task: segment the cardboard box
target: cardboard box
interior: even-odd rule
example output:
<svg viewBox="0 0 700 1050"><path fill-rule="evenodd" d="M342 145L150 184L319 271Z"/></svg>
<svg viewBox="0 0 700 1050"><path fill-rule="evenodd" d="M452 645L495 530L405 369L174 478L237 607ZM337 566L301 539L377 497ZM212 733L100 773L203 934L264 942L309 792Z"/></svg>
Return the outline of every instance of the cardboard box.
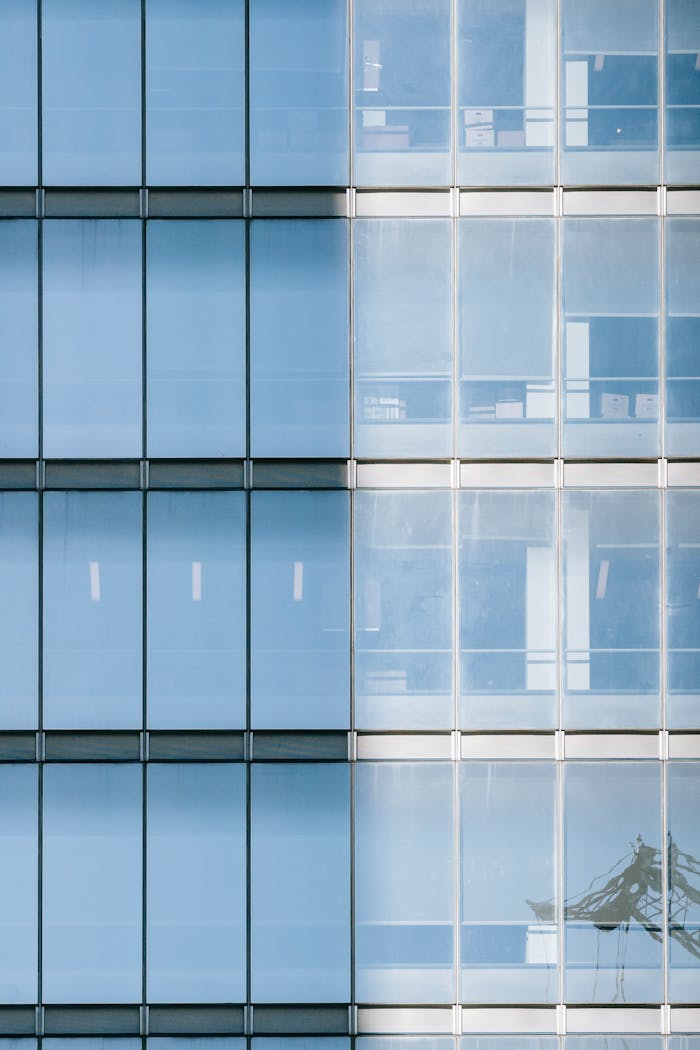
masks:
<svg viewBox="0 0 700 1050"><path fill-rule="evenodd" d="M635 418L644 419L656 420L658 417L658 394L643 393L635 395Z"/></svg>
<svg viewBox="0 0 700 1050"><path fill-rule="evenodd" d="M493 109L465 109L464 114L464 122L465 126L482 125L493 125Z"/></svg>
<svg viewBox="0 0 700 1050"><path fill-rule="evenodd" d="M629 395L609 393L601 393L601 416L605 419L625 419L629 418Z"/></svg>
<svg viewBox="0 0 700 1050"><path fill-rule="evenodd" d="M495 135L493 127L467 127L465 130L465 143L467 148L480 147L493 147L495 144Z"/></svg>

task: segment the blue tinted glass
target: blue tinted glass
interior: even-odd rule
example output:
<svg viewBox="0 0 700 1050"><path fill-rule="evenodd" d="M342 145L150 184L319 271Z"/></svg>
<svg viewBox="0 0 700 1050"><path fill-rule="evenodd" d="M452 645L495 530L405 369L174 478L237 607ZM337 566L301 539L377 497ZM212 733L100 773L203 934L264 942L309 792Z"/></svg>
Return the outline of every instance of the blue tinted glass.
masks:
<svg viewBox="0 0 700 1050"><path fill-rule="evenodd" d="M139 0L42 0L42 100L43 180L48 185L137 185L141 183L141 7Z"/></svg>
<svg viewBox="0 0 700 1050"><path fill-rule="evenodd" d="M667 492L666 607L667 643L667 724L671 729L700 727L700 492Z"/></svg>
<svg viewBox="0 0 700 1050"><path fill-rule="evenodd" d="M554 313L555 259L554 221L546 219L463 219L459 224L459 311L460 453L468 457L552 457L556 451L554 361L556 327Z"/></svg>
<svg viewBox="0 0 700 1050"><path fill-rule="evenodd" d="M565 997L569 1002L618 1003L658 1002L662 999L661 896L661 829L660 762L569 763L565 771L564 882L565 953L566 966Z"/></svg>
<svg viewBox="0 0 700 1050"><path fill-rule="evenodd" d="M148 859L147 874L148 998L150 1002L183 1003L239 1002L245 1000L246 903L245 844L245 769L241 764L150 765L148 771Z"/></svg>
<svg viewBox="0 0 700 1050"><path fill-rule="evenodd" d="M653 456L658 453L659 283L658 221L653 219L570 219L563 222L563 360L565 412L564 445L568 456Z"/></svg>
<svg viewBox="0 0 700 1050"><path fill-rule="evenodd" d="M151 456L243 456L245 452L245 252L243 223L233 221L149 221L147 237L147 337L148 449Z"/></svg>
<svg viewBox="0 0 700 1050"><path fill-rule="evenodd" d="M665 87L666 91L665 154L665 181L671 183L697 183L700 164L700 79L696 56L700 51L700 8L695 0L665 0L666 28Z"/></svg>
<svg viewBox="0 0 700 1050"><path fill-rule="evenodd" d="M454 1003L454 963L453 815L454 797L453 766L449 763L361 763L356 767L356 913L356 996L359 1001L386 1003Z"/></svg>
<svg viewBox="0 0 700 1050"><path fill-rule="evenodd" d="M37 497L31 493L5 493L0 494L0 728L5 729L29 729L37 726L37 631L38 609L38 528Z"/></svg>
<svg viewBox="0 0 700 1050"><path fill-rule="evenodd" d="M585 184L656 184L659 176L658 124L658 0L618 0L613 5L605 0L562 0L562 174L564 183Z"/></svg>
<svg viewBox="0 0 700 1050"><path fill-rule="evenodd" d="M36 1050L37 1044L37 1040L28 1038L2 1038L0 1041L0 1050ZM45 1043L50 1042L47 1039Z"/></svg>
<svg viewBox="0 0 700 1050"><path fill-rule="evenodd" d="M358 220L355 225L355 451L357 456L378 458L450 456L452 447L452 223L448 220L384 220Z"/></svg>
<svg viewBox="0 0 700 1050"><path fill-rule="evenodd" d="M556 93L555 3L551 0L460 0L458 33L459 79L458 133L459 139L459 183L463 185L506 185L551 184L554 177L554 109Z"/></svg>
<svg viewBox="0 0 700 1050"><path fill-rule="evenodd" d="M42 1038L42 1047L46 1050L141 1050L142 1043L139 1038L115 1037L98 1037Z"/></svg>
<svg viewBox="0 0 700 1050"><path fill-rule="evenodd" d="M37 453L37 335L38 313L37 288L37 231L35 221L0 221L0 457L34 457Z"/></svg>
<svg viewBox="0 0 700 1050"><path fill-rule="evenodd" d="M0 185L34 185L37 181L37 36L36 3L32 0L4 0L0 13L0 140L2 147L0 154Z"/></svg>
<svg viewBox="0 0 700 1050"><path fill-rule="evenodd" d="M348 224L337 220L291 221L253 222L251 232L251 443L253 456L290 457L347 457L349 448L349 379Z"/></svg>
<svg viewBox="0 0 700 1050"><path fill-rule="evenodd" d="M43 332L44 454L48 457L112 457L141 455L142 373L142 326L141 223L129 220L57 220L43 223Z"/></svg>
<svg viewBox="0 0 700 1050"><path fill-rule="evenodd" d="M241 1038L222 1036L207 1036L203 1037L191 1036L187 1037L178 1036L174 1037L150 1037L147 1041L148 1050L246 1050L246 1040Z"/></svg>
<svg viewBox="0 0 700 1050"><path fill-rule="evenodd" d="M137 765L97 764L46 765L43 792L43 1000L50 1003L84 1003L141 1002L141 934L142 860L141 768Z"/></svg>
<svg viewBox="0 0 700 1050"><path fill-rule="evenodd" d="M372 1037L356 1037L356 1050L455 1050L456 1044L453 1037L441 1036L396 1036Z"/></svg>
<svg viewBox="0 0 700 1050"><path fill-rule="evenodd" d="M252 766L252 836L251 861L252 923L252 998L257 1002L347 1002L350 997L350 875L349 772L346 764L281 764Z"/></svg>
<svg viewBox="0 0 700 1050"><path fill-rule="evenodd" d="M659 492L651 490L644 492L569 492L564 495L563 541L564 545L564 681L566 726L574 728L651 728L659 726L660 710L659 632L660 628L659 536Z"/></svg>
<svg viewBox="0 0 700 1050"><path fill-rule="evenodd" d="M563 1042L564 1050L664 1050L666 1041L661 1036L623 1036L605 1035L579 1036L567 1035Z"/></svg>
<svg viewBox="0 0 700 1050"><path fill-rule="evenodd" d="M553 728L556 723L556 594L555 502L553 492L481 492L462 493L460 511L460 658L461 726L478 729Z"/></svg>
<svg viewBox="0 0 700 1050"><path fill-rule="evenodd" d="M38 844L37 767L29 765L1 765L0 770L0 836L4 844L2 866L0 870L0 1004L34 1003L37 997L37 962Z"/></svg>
<svg viewBox="0 0 700 1050"><path fill-rule="evenodd" d="M673 1002L696 1002L700 974L700 895L698 888L700 869L700 829L697 818L700 799L700 761L670 762L668 768L669 858L668 910L669 934L669 999Z"/></svg>
<svg viewBox="0 0 700 1050"><path fill-rule="evenodd" d="M357 726L363 729L434 729L451 727L454 722L453 675L452 497L446 492L357 492L355 504L355 697Z"/></svg>
<svg viewBox="0 0 700 1050"><path fill-rule="evenodd" d="M141 644L142 569L141 502L140 493L50 492L44 496L44 672L43 677L44 721L47 728L114 729L140 727L142 707Z"/></svg>
<svg viewBox="0 0 700 1050"><path fill-rule="evenodd" d="M148 512L148 725L153 728L245 728L246 692L245 649L246 611L245 565L245 501L242 492L170 493L149 493Z"/></svg>
<svg viewBox="0 0 700 1050"><path fill-rule="evenodd" d="M304 1037L300 1036L290 1037L272 1037L259 1038L252 1040L252 1050L350 1050L350 1040L346 1037Z"/></svg>
<svg viewBox="0 0 700 1050"><path fill-rule="evenodd" d="M153 185L241 185L244 181L244 0L146 0L147 182Z"/></svg>
<svg viewBox="0 0 700 1050"><path fill-rule="evenodd" d="M403 185L444 186L451 182L451 89L450 0L414 0L409 4L388 0L354 0L355 160L356 182L361 185L398 186Z"/></svg>
<svg viewBox="0 0 700 1050"><path fill-rule="evenodd" d="M349 726L349 604L349 504L347 492L271 492L252 495L252 573L251 670L252 722L254 728L344 728Z"/></svg>
<svg viewBox="0 0 700 1050"><path fill-rule="evenodd" d="M554 1036L538 1036L517 1034L508 1036L499 1035L493 1036L468 1036L460 1038L458 1045L459 1050L560 1050L560 1040Z"/></svg>
<svg viewBox="0 0 700 1050"><path fill-rule="evenodd" d="M556 771L554 763L480 763L463 763L459 766L461 829L461 997L463 1002L488 1003L553 1002L559 998L557 973L558 941L556 910L555 817Z"/></svg>
<svg viewBox="0 0 700 1050"><path fill-rule="evenodd" d="M345 186L348 176L347 0L250 0L250 124L251 182L260 185L297 185Z"/></svg>
<svg viewBox="0 0 700 1050"><path fill-rule="evenodd" d="M697 219L669 218L665 220L666 276L666 454L670 456L696 456L700 447L700 306L700 223ZM700 83L700 70L695 75Z"/></svg>

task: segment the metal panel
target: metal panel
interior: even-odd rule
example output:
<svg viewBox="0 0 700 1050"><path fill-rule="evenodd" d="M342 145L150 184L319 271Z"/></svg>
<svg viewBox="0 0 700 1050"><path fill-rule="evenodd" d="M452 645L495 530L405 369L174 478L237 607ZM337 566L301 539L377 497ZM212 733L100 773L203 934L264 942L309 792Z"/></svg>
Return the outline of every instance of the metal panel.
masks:
<svg viewBox="0 0 700 1050"><path fill-rule="evenodd" d="M461 1029L463 1034L496 1033L557 1033L557 1014L555 1008L473 1008L461 1007Z"/></svg>
<svg viewBox="0 0 700 1050"><path fill-rule="evenodd" d="M449 191L401 192L388 192L358 191L355 200L356 217L438 217L451 215L451 196Z"/></svg>
<svg viewBox="0 0 700 1050"><path fill-rule="evenodd" d="M1 189L0 194L0 218L30 218L36 216L37 204L36 189Z"/></svg>
<svg viewBox="0 0 700 1050"><path fill-rule="evenodd" d="M610 1034L625 1033L629 1034L640 1033L659 1034L661 1030L661 1008L634 1007L608 1008L586 1008L568 1007L566 1013L566 1023L567 1033L601 1033Z"/></svg>
<svg viewBox="0 0 700 1050"><path fill-rule="evenodd" d="M696 487L700 486L700 463L696 462L669 462L667 465L668 477L668 485L674 487Z"/></svg>
<svg viewBox="0 0 700 1050"><path fill-rule="evenodd" d="M700 1009L696 1008L674 1007L672 1005L670 1012L670 1029L672 1033L700 1033Z"/></svg>
<svg viewBox="0 0 700 1050"><path fill-rule="evenodd" d="M45 488L50 489L139 489L141 485L141 469L139 461L85 461L76 462L45 461Z"/></svg>
<svg viewBox="0 0 700 1050"><path fill-rule="evenodd" d="M2 732L0 736L0 762L31 761L36 760L36 746L37 740L35 732Z"/></svg>
<svg viewBox="0 0 700 1050"><path fill-rule="evenodd" d="M44 741L44 753L46 761L140 761L140 732L76 732L46 731Z"/></svg>
<svg viewBox="0 0 700 1050"><path fill-rule="evenodd" d="M658 462L649 463L564 463L564 485L570 487L616 488L633 487L657 487L659 483L659 473Z"/></svg>
<svg viewBox="0 0 700 1050"><path fill-rule="evenodd" d="M267 732L255 731L252 735L252 756L254 761L287 761L292 760L307 761L311 760L326 761L348 761L348 732Z"/></svg>
<svg viewBox="0 0 700 1050"><path fill-rule="evenodd" d="M552 190L531 192L527 191L479 191L461 190L460 195L460 216L551 216L555 214L555 195Z"/></svg>
<svg viewBox="0 0 700 1050"><path fill-rule="evenodd" d="M258 1035L297 1035L302 1034L325 1035L342 1035L349 1034L349 1011L347 1005L292 1006L284 1005L262 1005L253 1007L253 1034Z"/></svg>
<svg viewBox="0 0 700 1050"><path fill-rule="evenodd" d="M34 1007L23 1006L17 1007L5 1006L0 1008L0 1035L5 1036L31 1036L35 1034L36 1026L36 1011Z"/></svg>
<svg viewBox="0 0 700 1050"><path fill-rule="evenodd" d="M151 761L242 761L245 756L245 740L243 732L164 732L151 731L148 735L148 754Z"/></svg>
<svg viewBox="0 0 700 1050"><path fill-rule="evenodd" d="M630 191L620 190L588 190L582 191L564 189L563 194L563 215L589 215L594 216L617 215L657 215L658 199L656 190L636 190Z"/></svg>
<svg viewBox="0 0 700 1050"><path fill-rule="evenodd" d="M151 460L148 466L149 489L215 489L221 488L242 489L244 484L244 466L241 460L229 461L165 461Z"/></svg>
<svg viewBox="0 0 700 1050"><path fill-rule="evenodd" d="M556 759L556 738L554 734L467 734L463 732L461 736L461 758L466 759Z"/></svg>
<svg viewBox="0 0 700 1050"><path fill-rule="evenodd" d="M252 474L252 484L254 488L274 489L343 489L348 487L348 461L305 461L301 460L285 461L253 461Z"/></svg>
<svg viewBox="0 0 700 1050"><path fill-rule="evenodd" d="M380 1008L359 1007L358 1012L358 1034L453 1034L453 1011L451 1007L399 1008L386 1007Z"/></svg>
<svg viewBox="0 0 700 1050"><path fill-rule="evenodd" d="M687 734L677 733L669 733L668 745L669 758L674 759L700 759L700 733L691 733Z"/></svg>
<svg viewBox="0 0 700 1050"><path fill-rule="evenodd" d="M668 215L695 215L700 214L700 190L678 190L668 189L666 197L666 207Z"/></svg>
<svg viewBox="0 0 700 1050"><path fill-rule="evenodd" d="M460 463L460 484L462 488L529 488L554 487L556 479L554 462L538 463Z"/></svg>
<svg viewBox="0 0 700 1050"><path fill-rule="evenodd" d="M348 202L345 190L335 190L253 189L252 194L252 217L325 218L346 218L348 214Z"/></svg>
<svg viewBox="0 0 700 1050"><path fill-rule="evenodd" d="M243 190L213 190L205 189L191 190L148 189L148 216L152 218L162 217L199 218L235 218L243 216Z"/></svg>
<svg viewBox="0 0 700 1050"><path fill-rule="evenodd" d="M140 1031L140 1010L138 1006L46 1006L44 1014L44 1035L138 1035Z"/></svg>
<svg viewBox="0 0 700 1050"><path fill-rule="evenodd" d="M357 488L393 488L398 489L447 488L451 486L452 473L450 464L446 463L357 463Z"/></svg>
<svg viewBox="0 0 700 1050"><path fill-rule="evenodd" d="M603 733L566 733L564 739L564 754L567 759L613 759L617 758L660 759L660 737L658 733L643 734Z"/></svg>
<svg viewBox="0 0 700 1050"><path fill-rule="evenodd" d="M441 734L386 734L368 735L358 734L357 743L357 757L361 760L433 760L452 759L452 735L447 733Z"/></svg>
<svg viewBox="0 0 700 1050"><path fill-rule="evenodd" d="M17 489L35 489L37 482L37 466L35 460L27 460L23 461L8 461L0 462L0 489L12 490Z"/></svg>
<svg viewBox="0 0 700 1050"><path fill-rule="evenodd" d="M109 218L138 218L140 214L140 195L138 189L45 189L44 194L44 213L46 217Z"/></svg>
<svg viewBox="0 0 700 1050"><path fill-rule="evenodd" d="M150 1006L148 1013L148 1030L150 1035L169 1035L244 1034L244 1006Z"/></svg>

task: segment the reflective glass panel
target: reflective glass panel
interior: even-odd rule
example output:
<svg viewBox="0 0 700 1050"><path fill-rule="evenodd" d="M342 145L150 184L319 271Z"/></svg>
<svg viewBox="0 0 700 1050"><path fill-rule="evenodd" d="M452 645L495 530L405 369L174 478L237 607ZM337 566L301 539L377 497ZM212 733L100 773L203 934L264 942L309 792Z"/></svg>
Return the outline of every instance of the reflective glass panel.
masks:
<svg viewBox="0 0 700 1050"><path fill-rule="evenodd" d="M656 490L616 492L565 492L563 528L564 558L564 722L569 728L653 728L659 726L660 712L659 632L660 628L659 535L659 495Z"/></svg>
<svg viewBox="0 0 700 1050"><path fill-rule="evenodd" d="M357 1050L455 1050L455 1041L453 1037L439 1036L358 1036L356 1040Z"/></svg>
<svg viewBox="0 0 700 1050"><path fill-rule="evenodd" d="M142 770L138 764L47 764L43 772L43 1000L48 1003L125 1003L141 1001L142 823L141 792Z"/></svg>
<svg viewBox="0 0 700 1050"><path fill-rule="evenodd" d="M141 627L142 585L141 494L134 492L46 492L44 498L43 646L43 681L44 723L46 728L119 729L140 727L142 719Z"/></svg>
<svg viewBox="0 0 700 1050"><path fill-rule="evenodd" d="M38 519L37 496L32 493L4 493L0 494L0 729L31 729L37 726L38 562Z"/></svg>
<svg viewBox="0 0 700 1050"><path fill-rule="evenodd" d="M551 0L460 0L458 38L459 60L459 98L458 121L459 151L459 185L505 185L552 184L554 177L554 112L556 89L555 3Z"/></svg>
<svg viewBox="0 0 700 1050"><path fill-rule="evenodd" d="M325 220L255 221L251 227L251 445L253 457L347 457L349 448L349 372L348 223L335 219Z"/></svg>
<svg viewBox="0 0 700 1050"><path fill-rule="evenodd" d="M460 725L464 728L482 729L553 728L556 723L556 569L554 492L503 492L483 491L460 494Z"/></svg>
<svg viewBox="0 0 700 1050"><path fill-rule="evenodd" d="M700 761L678 761L669 763L667 785L669 836L668 920L669 924L669 1001L697 1003L697 991L700 980L700 827L697 819L700 802Z"/></svg>
<svg viewBox="0 0 700 1050"><path fill-rule="evenodd" d="M466 1036L459 1039L458 1046L459 1050L560 1050L560 1041L554 1036L546 1036L524 1035L517 1034L508 1036L501 1035L491 1036L482 1035L478 1036Z"/></svg>
<svg viewBox="0 0 700 1050"><path fill-rule="evenodd" d="M349 682L350 678L349 615L350 600L349 501L346 492L257 492L252 495L251 614L251 691L253 728L322 729L349 727Z"/></svg>
<svg viewBox="0 0 700 1050"><path fill-rule="evenodd" d="M250 116L251 182L255 185L297 185L346 186L348 177L348 144L347 19L346 0L294 0L250 0Z"/></svg>
<svg viewBox="0 0 700 1050"><path fill-rule="evenodd" d="M298 1002L341 1003L350 999L350 826L349 773L347 764L280 764L252 765L252 835L251 858L252 925L252 998L257 1002L294 1003Z"/></svg>
<svg viewBox="0 0 700 1050"><path fill-rule="evenodd" d="M450 456L452 448L452 223L448 220L368 219L355 222L355 452L357 456L383 458Z"/></svg>
<svg viewBox="0 0 700 1050"><path fill-rule="evenodd" d="M699 219L669 218L665 222L666 270L666 454L670 456L685 456L696 457L700 448L700 223ZM695 75L700 84L700 70Z"/></svg>
<svg viewBox="0 0 700 1050"><path fill-rule="evenodd" d="M37 417L37 334L38 322L37 225L34 220L0 221L0 457L36 457L38 444Z"/></svg>
<svg viewBox="0 0 700 1050"><path fill-rule="evenodd" d="M151 456L224 457L245 455L246 430L245 413L246 322L245 315L245 234L243 222L208 220L168 221L149 221L147 229L147 335L148 447Z"/></svg>
<svg viewBox="0 0 700 1050"><path fill-rule="evenodd" d="M298 1036L287 1037L283 1036L270 1036L263 1038L252 1039L252 1050L350 1050L350 1038L338 1036L334 1037Z"/></svg>
<svg viewBox="0 0 700 1050"><path fill-rule="evenodd" d="M554 311L554 221L549 219L466 219L459 222L459 293L460 452L467 457L552 457L556 451L554 363L556 329Z"/></svg>
<svg viewBox="0 0 700 1050"><path fill-rule="evenodd" d="M672 729L700 727L700 493L691 491L679 492L668 491L666 499L667 518L666 586L667 660L667 726Z"/></svg>
<svg viewBox="0 0 700 1050"><path fill-rule="evenodd" d="M37 926L38 846L37 766L2 764L0 768L0 835L3 845L3 861L0 871L0 1004L35 1003L37 996L37 961L38 931Z"/></svg>
<svg viewBox="0 0 700 1050"><path fill-rule="evenodd" d="M246 679L245 656L246 611L245 553L246 549L245 495L235 492L150 492L148 499L148 648L147 671L148 726L152 728L244 728L246 719Z"/></svg>
<svg viewBox="0 0 700 1050"><path fill-rule="evenodd" d="M7 186L16 185L31 186L37 183L37 27L36 4L30 0L4 0L0 14L0 140L2 147L0 154L0 185Z"/></svg>
<svg viewBox="0 0 700 1050"><path fill-rule="evenodd" d="M148 859L147 874L148 998L150 1002L181 1003L241 1002L245 1000L246 904L245 816L246 810L245 767L226 763L180 764L151 764L148 768Z"/></svg>
<svg viewBox="0 0 700 1050"><path fill-rule="evenodd" d="M700 52L700 7L695 0L665 0L666 32L665 80L666 100L665 144L665 182L697 184L700 167L700 78L697 57Z"/></svg>
<svg viewBox="0 0 700 1050"><path fill-rule="evenodd" d="M152 185L241 185L245 182L244 165L244 0L146 0L146 32L147 182Z"/></svg>
<svg viewBox="0 0 700 1050"><path fill-rule="evenodd" d="M662 997L662 911L660 762L569 762L565 771L564 849L565 997L568 1002L605 1003L658 1003Z"/></svg>
<svg viewBox="0 0 700 1050"><path fill-rule="evenodd" d="M147 1043L148 1050L245 1050L247 1041L243 1038L224 1036L206 1036L202 1037L194 1036L176 1036L174 1037L149 1037Z"/></svg>
<svg viewBox="0 0 700 1050"><path fill-rule="evenodd" d="M355 906L355 934L356 996L359 1001L378 1003L449 1003L454 1001L453 941L454 936L453 829L454 786L452 763L359 763L356 768Z"/></svg>
<svg viewBox="0 0 700 1050"><path fill-rule="evenodd" d="M451 181L451 25L450 0L413 0L409 5L403 0L354 0L355 170L357 184L371 186L424 186L449 185Z"/></svg>
<svg viewBox="0 0 700 1050"><path fill-rule="evenodd" d="M555 825L556 770L553 763L460 763L461 907L461 998L463 1002L490 1003L552 1002L558 999L557 961L558 945L556 902Z"/></svg>
<svg viewBox="0 0 700 1050"><path fill-rule="evenodd" d="M659 1036L637 1036L593 1035L581 1036L567 1035L563 1041L564 1050L664 1050L665 1041Z"/></svg>
<svg viewBox="0 0 700 1050"><path fill-rule="evenodd" d="M133 220L46 220L43 224L43 362L44 454L49 458L74 457L89 458L134 457L141 456L142 381L142 319L141 223Z"/></svg>
<svg viewBox="0 0 700 1050"><path fill-rule="evenodd" d="M137 0L42 0L42 114L43 180L49 186L107 185L116 186L141 185L141 3Z"/></svg>
<svg viewBox="0 0 700 1050"><path fill-rule="evenodd" d="M140 1038L116 1037L111 1036L103 1037L96 1037L42 1038L42 1050L141 1050L142 1042Z"/></svg>
<svg viewBox="0 0 700 1050"><path fill-rule="evenodd" d="M566 456L631 457L658 455L659 281L658 219L571 219L563 221L563 360L565 417L564 444Z"/></svg>
<svg viewBox="0 0 700 1050"><path fill-rule="evenodd" d="M658 0L617 0L612 4L604 0L562 0L562 179L565 184L592 185L657 184L659 177L658 120Z"/></svg>
<svg viewBox="0 0 700 1050"><path fill-rule="evenodd" d="M452 501L450 492L357 492L355 502L355 718L359 729L427 729L450 728L454 722L453 679L452 667L453 655Z"/></svg>

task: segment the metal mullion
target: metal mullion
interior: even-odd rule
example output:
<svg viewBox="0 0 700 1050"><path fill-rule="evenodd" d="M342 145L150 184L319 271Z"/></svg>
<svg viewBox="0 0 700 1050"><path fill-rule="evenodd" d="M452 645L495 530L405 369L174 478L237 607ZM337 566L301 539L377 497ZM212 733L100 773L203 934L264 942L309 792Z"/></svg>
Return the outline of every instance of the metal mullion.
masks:
<svg viewBox="0 0 700 1050"><path fill-rule="evenodd" d="M148 673L148 548L148 497L145 491L141 493L142 507L142 716L141 741L147 741L148 717L147 677ZM147 770L147 750L143 745L141 754L142 790L142 991L141 998L144 1009L148 1001L147 971L148 955L147 874L148 789Z"/></svg>
<svg viewBox="0 0 700 1050"><path fill-rule="evenodd" d="M564 859L564 789L565 762L558 760L555 764L556 772L557 808L555 838L555 857L557 877L556 894L556 913L558 929L558 1002L560 1006L565 1004L565 964L566 960L564 947L565 937L565 919L564 894L565 890Z"/></svg>
<svg viewBox="0 0 700 1050"><path fill-rule="evenodd" d="M147 87L146 78L146 0L141 0L140 11L140 36L141 58L140 83L141 87L141 178L142 196L147 184L146 151L147 146L146 137L146 91Z"/></svg>
<svg viewBox="0 0 700 1050"><path fill-rule="evenodd" d="M563 748L564 645L563 586L564 559L563 524L563 490L557 487L554 492L555 502L556 591L557 698L557 720L559 747ZM564 789L563 779L565 767L564 762L560 760L555 763L557 783L557 808L555 842L555 859L557 876L556 895L556 914L559 933L557 940L558 989L558 1001L560 1005L565 1002L564 905ZM563 750L557 754L559 759L563 759L564 755Z"/></svg>
<svg viewBox="0 0 700 1050"><path fill-rule="evenodd" d="M562 186L561 159L563 140L562 128L563 124L561 117L563 107L562 84L561 70L562 66L562 20L561 5L565 0L553 0L554 4L555 23L554 27L555 45L554 53L555 67L555 94L554 117L554 185L558 188Z"/></svg>
<svg viewBox="0 0 700 1050"><path fill-rule="evenodd" d="M661 777L661 855L662 859L661 870L662 901L661 905L662 921L662 966L663 988L663 1003L667 1004L669 1000L669 958L670 954L668 912L668 901L670 854L668 810L668 763L666 759L667 753L664 748L664 757L660 763Z"/></svg>
<svg viewBox="0 0 700 1050"><path fill-rule="evenodd" d="M460 876L461 858L460 823L460 755L453 749L452 767L453 775L453 923L454 936L453 953L455 1003L458 1008L462 1001L461 978L461 914ZM453 691L454 695L453 734L453 748L458 739L460 684L459 613L460 598L459 583L459 549L460 493L458 489L453 488L451 492L452 508L452 557L453 627Z"/></svg>
<svg viewBox="0 0 700 1050"><path fill-rule="evenodd" d="M666 55L664 5L664 0L658 0L658 67L657 90L658 123L659 175L660 185L664 187L666 178L665 167L665 127L666 123L665 104L665 61Z"/></svg>
<svg viewBox="0 0 700 1050"><path fill-rule="evenodd" d="M348 63L347 85L348 93L348 168L347 172L348 186L352 191L355 185L355 116L354 93L354 0L346 0Z"/></svg>
<svg viewBox="0 0 700 1050"><path fill-rule="evenodd" d="M669 848L668 793L667 787L668 769L667 669L666 597L667 591L667 533L668 489L661 488L660 496L660 645L661 721L661 840L662 940L663 1004L669 1003L669 965L670 955L668 903L670 852Z"/></svg>
<svg viewBox="0 0 700 1050"><path fill-rule="evenodd" d="M244 756L245 761L246 795L245 803L246 811L246 952L245 996L246 1002L245 1034L249 1036L250 1009L252 1001L252 903L251 855L252 845L251 756L251 581L252 521L252 495L249 488L245 493L246 511L246 636L245 640L246 662L246 744Z"/></svg>
<svg viewBox="0 0 700 1050"><path fill-rule="evenodd" d="M459 154L459 128L458 61L458 0L451 0L450 10L451 28L450 38L451 42L451 74L450 78L451 88L451 185L453 189L459 186L458 160ZM455 194L457 201L459 197Z"/></svg>

